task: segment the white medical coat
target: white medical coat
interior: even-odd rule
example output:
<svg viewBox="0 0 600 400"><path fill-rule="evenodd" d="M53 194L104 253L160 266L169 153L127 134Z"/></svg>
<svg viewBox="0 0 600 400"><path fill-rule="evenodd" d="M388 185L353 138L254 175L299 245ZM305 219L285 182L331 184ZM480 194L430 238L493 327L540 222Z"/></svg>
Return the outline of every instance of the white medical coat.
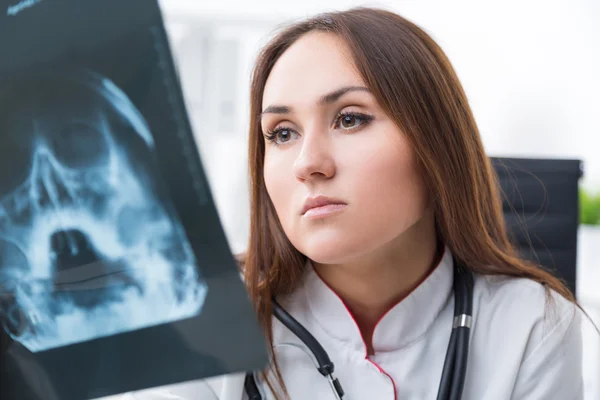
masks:
<svg viewBox="0 0 600 400"><path fill-rule="evenodd" d="M451 331L454 301L452 287L454 262L447 248L440 263L418 287L386 313L377 325L373 337L374 356L368 357L365 344L356 323L341 299L323 282L313 269L309 268L300 287L290 296L279 300L281 305L310 331L327 351L335 366L335 372L346 393L344 400L370 400L435 399ZM541 285L530 280L493 276L475 276L473 315L467 373L462 400L583 400L581 313L573 304L553 292L550 304ZM301 341L274 319L274 341L279 364L291 400L334 399L328 381L319 374ZM162 399L207 400L246 400L243 390L244 373L224 376L111 397L120 400L158 400ZM265 400L274 399L264 386L267 393Z"/></svg>

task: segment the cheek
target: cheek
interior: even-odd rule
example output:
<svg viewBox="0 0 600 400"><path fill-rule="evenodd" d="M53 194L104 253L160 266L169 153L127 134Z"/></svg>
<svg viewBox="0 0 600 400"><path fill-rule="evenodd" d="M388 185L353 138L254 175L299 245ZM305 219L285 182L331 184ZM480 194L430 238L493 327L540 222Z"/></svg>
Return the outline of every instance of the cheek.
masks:
<svg viewBox="0 0 600 400"><path fill-rule="evenodd" d="M291 167L286 159L281 157L271 156L267 154L265 158L263 176L267 192L274 206L281 223L285 226L285 220L284 215L288 214L292 207L293 181L293 177L291 173Z"/></svg>
<svg viewBox="0 0 600 400"><path fill-rule="evenodd" d="M373 202L374 208L389 207L380 211L391 212L395 208L405 206L417 207L423 203L424 187L421 177L413 157L407 149L402 148L395 151L385 149L375 154L360 170L364 184L357 187L361 190L361 195Z"/></svg>
<svg viewBox="0 0 600 400"><path fill-rule="evenodd" d="M388 140L378 142L387 144L365 150L363 162L355 164L353 171L354 191L353 196L358 203L357 214L354 222L363 234L365 239L378 237L382 240L390 240L402 233L422 217L427 206L427 192L415 158L407 143L402 140Z"/></svg>

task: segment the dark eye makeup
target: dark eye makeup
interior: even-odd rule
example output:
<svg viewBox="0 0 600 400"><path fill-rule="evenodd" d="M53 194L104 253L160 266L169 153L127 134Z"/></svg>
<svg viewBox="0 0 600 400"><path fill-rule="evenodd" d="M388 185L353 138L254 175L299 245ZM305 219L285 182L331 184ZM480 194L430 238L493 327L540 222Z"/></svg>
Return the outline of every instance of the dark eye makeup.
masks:
<svg viewBox="0 0 600 400"><path fill-rule="evenodd" d="M356 112L339 112L334 121L334 128L349 132L363 127L369 123L374 119L374 116L368 114ZM275 145L282 145L298 135L298 134L293 128L284 126L278 126L277 128L267 131L264 135L265 139Z"/></svg>

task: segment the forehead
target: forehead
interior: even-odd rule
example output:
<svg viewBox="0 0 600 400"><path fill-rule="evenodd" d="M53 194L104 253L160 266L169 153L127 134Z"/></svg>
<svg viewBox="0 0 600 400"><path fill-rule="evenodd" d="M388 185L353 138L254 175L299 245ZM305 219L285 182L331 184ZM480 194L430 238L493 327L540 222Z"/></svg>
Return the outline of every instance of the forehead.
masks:
<svg viewBox="0 0 600 400"><path fill-rule="evenodd" d="M267 80L263 96L263 109L269 105L276 104L289 105L307 103L314 103L322 95L345 86L364 86L364 82L356 69L350 52L343 40L334 34L317 32L311 32L303 36L287 49L276 62Z"/></svg>

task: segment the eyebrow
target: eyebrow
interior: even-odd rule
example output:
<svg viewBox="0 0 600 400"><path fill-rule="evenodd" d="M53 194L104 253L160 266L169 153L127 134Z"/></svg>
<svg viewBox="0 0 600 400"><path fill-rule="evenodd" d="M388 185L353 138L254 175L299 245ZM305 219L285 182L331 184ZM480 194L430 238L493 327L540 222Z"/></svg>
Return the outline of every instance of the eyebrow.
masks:
<svg viewBox="0 0 600 400"><path fill-rule="evenodd" d="M347 93L355 91L360 91L371 92L367 87L357 86L346 86L348 87L343 87L331 92L324 95L319 99L318 104L323 105L332 104L340 98ZM287 106L276 105L268 106L268 107L260 113L260 116L267 114L286 114L291 112L292 108Z"/></svg>

